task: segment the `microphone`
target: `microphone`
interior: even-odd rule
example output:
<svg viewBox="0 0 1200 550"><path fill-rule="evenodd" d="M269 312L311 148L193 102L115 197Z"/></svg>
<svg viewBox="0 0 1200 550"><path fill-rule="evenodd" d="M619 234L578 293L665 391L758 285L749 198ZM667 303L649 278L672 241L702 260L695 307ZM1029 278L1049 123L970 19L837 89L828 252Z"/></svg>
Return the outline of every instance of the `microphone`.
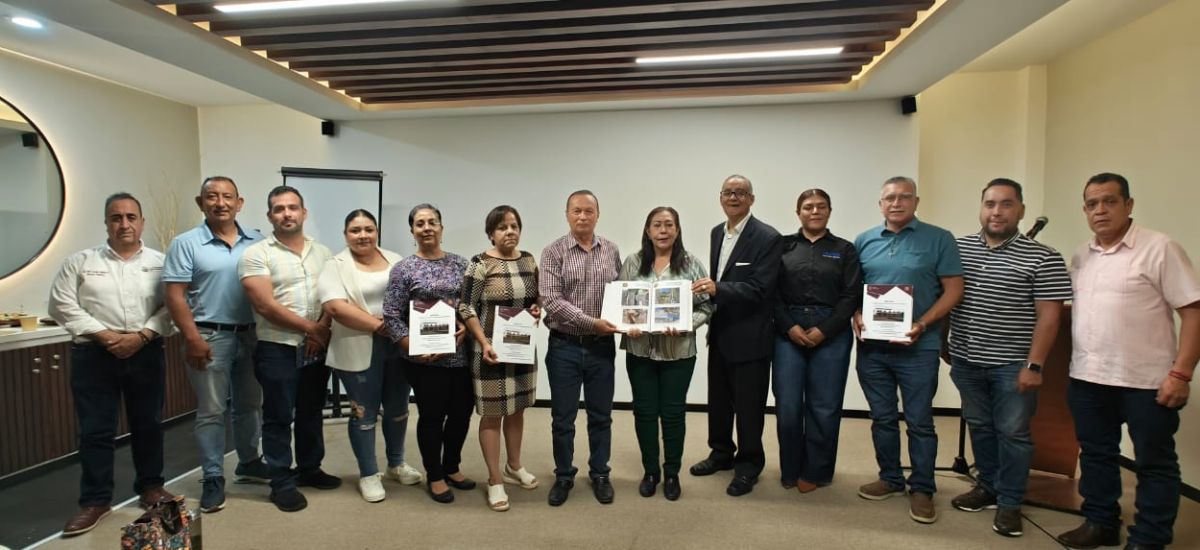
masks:
<svg viewBox="0 0 1200 550"><path fill-rule="evenodd" d="M1044 216L1039 216L1035 221L1035 223L1025 235L1030 238L1035 238L1045 227L1049 221L1048 217Z"/></svg>

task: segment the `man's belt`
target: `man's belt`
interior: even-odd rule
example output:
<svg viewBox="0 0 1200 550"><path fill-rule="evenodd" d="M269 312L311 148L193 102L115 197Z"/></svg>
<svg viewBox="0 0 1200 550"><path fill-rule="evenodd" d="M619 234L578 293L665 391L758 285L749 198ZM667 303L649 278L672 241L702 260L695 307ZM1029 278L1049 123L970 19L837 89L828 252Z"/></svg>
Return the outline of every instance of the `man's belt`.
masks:
<svg viewBox="0 0 1200 550"><path fill-rule="evenodd" d="M226 324L207 322L196 322L195 325L201 328L206 328L218 331L231 332L242 332L254 329L256 324L252 323L239 325L233 324Z"/></svg>
<svg viewBox="0 0 1200 550"><path fill-rule="evenodd" d="M584 335L575 335L562 332L551 328L550 333L550 337L559 339L579 345L586 346L601 344L605 344L613 342L613 335L598 335L594 334Z"/></svg>

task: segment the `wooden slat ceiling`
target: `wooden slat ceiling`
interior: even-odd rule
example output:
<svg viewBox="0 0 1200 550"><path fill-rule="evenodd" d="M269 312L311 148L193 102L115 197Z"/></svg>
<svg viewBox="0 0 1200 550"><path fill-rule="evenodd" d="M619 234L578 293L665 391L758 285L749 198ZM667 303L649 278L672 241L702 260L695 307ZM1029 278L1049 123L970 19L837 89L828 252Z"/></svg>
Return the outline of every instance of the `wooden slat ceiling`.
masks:
<svg viewBox="0 0 1200 550"><path fill-rule="evenodd" d="M794 92L847 83L933 4L935 0L698 0L694 1L634 0L502 0L418 1L237 14L222 13L213 7L219 3L242 3L250 0L146 0L208 30L287 66L367 104L407 104L482 101L487 102L584 100L784 92ZM844 46L842 54L789 60L647 65L634 63L639 56L812 48Z"/></svg>

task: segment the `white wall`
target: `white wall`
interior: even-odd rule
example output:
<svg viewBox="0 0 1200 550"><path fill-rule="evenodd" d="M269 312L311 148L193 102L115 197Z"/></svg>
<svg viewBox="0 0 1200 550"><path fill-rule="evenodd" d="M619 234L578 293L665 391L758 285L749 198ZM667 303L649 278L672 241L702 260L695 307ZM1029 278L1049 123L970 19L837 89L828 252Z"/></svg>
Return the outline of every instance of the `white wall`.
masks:
<svg viewBox="0 0 1200 550"><path fill-rule="evenodd" d="M1051 242L1068 254L1090 235L1082 210L1082 190L1086 179L1097 172L1116 172L1128 177L1135 202L1134 217L1137 222L1170 235L1181 243L1194 263L1200 262L1200 232L1195 223L1195 205L1200 203L1200 188L1194 181L1196 151L1200 151L1200 138L1195 129L1200 120L1200 74L1194 52L1200 50L1200 38L1191 27L1200 19L1200 1L1177 0L1140 19L1100 37L1048 64L1049 102L1046 145L1047 171L1046 200L1049 215L1065 222L1051 235ZM1184 481L1200 487L1200 412L1195 383L1191 402L1182 412L1182 424L1176 438ZM1126 437L1124 454L1133 457L1132 447Z"/></svg>
<svg viewBox="0 0 1200 550"><path fill-rule="evenodd" d="M38 259L21 271L0 281L0 311L11 311L23 306L30 313L45 314L50 282L66 255L104 242L103 201L106 196L121 189L139 196L147 217L146 244L159 249L152 225L155 221L154 196L167 197L171 190L180 195L199 181L199 151L196 109L0 51L0 95L22 110L41 129L59 157L64 172L66 191L63 227Z"/></svg>
<svg viewBox="0 0 1200 550"><path fill-rule="evenodd" d="M593 189L602 204L598 232L618 243L624 255L635 252L646 213L656 205L671 205L679 209L687 248L707 259L709 229L724 219L716 195L725 176L739 172L753 180L757 197L754 213L783 232L796 231L795 198L805 188L820 186L832 193L835 207L831 230L847 238L880 221L876 200L880 183L890 175L914 175L917 167L917 126L911 118L901 116L894 101L877 102L787 106L387 120L341 124L337 138L321 137L317 120L280 107L228 107L200 109L202 168L205 174L225 173L237 180L248 200L243 219L265 229L265 193L282 180L277 171L284 166L385 171L385 209L406 213L412 205L428 201L441 207L446 224L445 249L467 256L487 248L482 219L491 207L507 202L522 212L525 225L522 247L539 255L544 245L566 232L563 210L566 195L577 188ZM411 253L414 247L404 219L383 219L385 239L400 252ZM688 401L706 402L703 351ZM846 400L849 407L865 411L865 402L852 373ZM624 374L619 374L617 400L631 399ZM957 406L956 396L939 400L939 406ZM539 395L548 397L548 386L542 376ZM544 331L538 349L545 349Z"/></svg>
<svg viewBox="0 0 1200 550"><path fill-rule="evenodd" d="M1200 119L1200 72L1191 53L1200 48L1200 38L1188 30L1188 23L1200 20L1200 1L1177 0L1127 25L1100 36L1044 65L1009 71L953 74L920 95L922 213L960 234L978 229L977 208L981 186L995 176L1013 177L1026 186L1027 222L1044 213L1052 221L1038 239L1060 250L1069 261L1074 249L1091 236L1081 209L1083 184L1090 175L1105 171L1119 172L1130 179L1138 223L1166 232L1183 244L1195 263L1200 257L1200 236L1188 207L1200 201L1200 187L1189 183L1195 151L1200 151L1200 139L1193 128ZM1176 440L1185 482L1200 486L1200 408L1191 405L1182 411L1182 424ZM1122 453L1132 458L1133 448L1126 437Z"/></svg>

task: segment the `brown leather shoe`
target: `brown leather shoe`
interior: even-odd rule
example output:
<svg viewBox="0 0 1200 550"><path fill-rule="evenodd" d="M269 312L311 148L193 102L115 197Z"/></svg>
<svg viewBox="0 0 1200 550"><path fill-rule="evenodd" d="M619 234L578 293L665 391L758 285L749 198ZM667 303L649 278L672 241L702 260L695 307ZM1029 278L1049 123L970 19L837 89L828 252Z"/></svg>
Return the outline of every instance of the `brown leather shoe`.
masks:
<svg viewBox="0 0 1200 550"><path fill-rule="evenodd" d="M1118 546L1120 541L1120 529L1105 527L1090 521L1086 521L1075 529L1058 535L1056 539L1059 543L1070 548L1088 550L1103 546Z"/></svg>
<svg viewBox="0 0 1200 550"><path fill-rule="evenodd" d="M111 506L90 506L81 508L64 526L62 535L64 538L76 536L87 532L93 529L98 523L102 519L111 513Z"/></svg>
<svg viewBox="0 0 1200 550"><path fill-rule="evenodd" d="M142 491L139 497L139 506L143 508L148 508L156 504L165 501L172 500L176 497L168 492L161 486Z"/></svg>

